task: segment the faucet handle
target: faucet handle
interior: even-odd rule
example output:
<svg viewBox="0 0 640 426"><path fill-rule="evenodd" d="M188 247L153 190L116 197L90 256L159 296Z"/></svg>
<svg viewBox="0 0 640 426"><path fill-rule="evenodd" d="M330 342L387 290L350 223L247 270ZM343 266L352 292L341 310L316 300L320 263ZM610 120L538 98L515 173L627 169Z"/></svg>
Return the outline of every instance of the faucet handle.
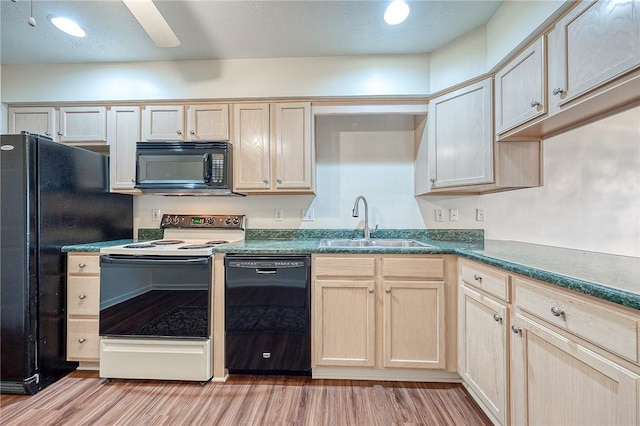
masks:
<svg viewBox="0 0 640 426"><path fill-rule="evenodd" d="M375 228L370 228L369 231L371 233L375 233L378 229L379 225L377 224L376 223Z"/></svg>

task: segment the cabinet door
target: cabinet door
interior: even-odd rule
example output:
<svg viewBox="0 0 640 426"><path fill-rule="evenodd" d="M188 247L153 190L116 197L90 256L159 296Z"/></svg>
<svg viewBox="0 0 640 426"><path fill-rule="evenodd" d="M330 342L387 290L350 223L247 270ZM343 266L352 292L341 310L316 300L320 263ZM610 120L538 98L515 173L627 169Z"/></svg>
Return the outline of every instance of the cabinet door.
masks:
<svg viewBox="0 0 640 426"><path fill-rule="evenodd" d="M315 356L314 364L320 366L361 366L372 367L375 363L375 282L371 280L314 280L314 340Z"/></svg>
<svg viewBox="0 0 640 426"><path fill-rule="evenodd" d="M312 184L314 161L312 142L311 119L310 103L305 102L301 103L283 103L274 105L274 117L273 132L275 139L276 165L276 180L275 187L279 189L312 190Z"/></svg>
<svg viewBox="0 0 640 426"><path fill-rule="evenodd" d="M60 127L58 133L59 141L64 143L85 142L106 142L106 107L61 107L59 111L59 123Z"/></svg>
<svg viewBox="0 0 640 426"><path fill-rule="evenodd" d="M111 159L110 163L111 187L112 190L134 190L136 167L136 143L139 139L140 133L140 108L136 106L115 106L110 109L109 114L108 141L110 148L110 155Z"/></svg>
<svg viewBox="0 0 640 426"><path fill-rule="evenodd" d="M414 281L395 281L387 280L383 282L384 288L383 302L384 310L384 367L431 368L445 368L445 347L444 282Z"/></svg>
<svg viewBox="0 0 640 426"><path fill-rule="evenodd" d="M550 45L549 59L550 63L550 77L549 88L554 105L560 107L592 89L597 87L640 65L640 2L636 0L603 0L601 1L584 1L556 24L554 32L555 42Z"/></svg>
<svg viewBox="0 0 640 426"><path fill-rule="evenodd" d="M514 328L520 332L512 340L512 396L513 424L524 425L637 425L640 421L638 417L640 400L638 376L616 364L592 352L574 341L552 331L538 322L517 314L515 318Z"/></svg>
<svg viewBox="0 0 640 426"><path fill-rule="evenodd" d="M180 105L156 105L154 106L146 106L143 110L143 139L147 141L180 141L184 140L183 127L184 129L184 107Z"/></svg>
<svg viewBox="0 0 640 426"><path fill-rule="evenodd" d="M544 37L541 37L497 73L495 77L495 100L496 112L495 121L497 134L501 133L522 124L531 119L546 113L547 109L545 80L546 72Z"/></svg>
<svg viewBox="0 0 640 426"><path fill-rule="evenodd" d="M508 318L506 306L496 302L463 285L460 288L459 302L458 337L458 355L459 373L472 391L482 401L485 406L501 424L506 424L507 392L507 354Z"/></svg>
<svg viewBox="0 0 640 426"><path fill-rule="evenodd" d="M267 190L271 188L271 165L269 114L269 104L235 104L233 117L234 125L233 151L234 159L234 185L236 190Z"/></svg>
<svg viewBox="0 0 640 426"><path fill-rule="evenodd" d="M56 131L55 109L52 107L14 107L9 109L9 117L8 130L10 134L19 133L23 131L48 136L55 140L57 136Z"/></svg>
<svg viewBox="0 0 640 426"><path fill-rule="evenodd" d="M187 139L190 141L225 141L229 140L229 110L227 104L215 104L211 105L192 105L188 107L187 118L187 126L188 132Z"/></svg>
<svg viewBox="0 0 640 426"><path fill-rule="evenodd" d="M489 183L493 181L493 148L492 79L487 79L429 101L428 125L429 163L429 178L433 187L446 187L472 184Z"/></svg>

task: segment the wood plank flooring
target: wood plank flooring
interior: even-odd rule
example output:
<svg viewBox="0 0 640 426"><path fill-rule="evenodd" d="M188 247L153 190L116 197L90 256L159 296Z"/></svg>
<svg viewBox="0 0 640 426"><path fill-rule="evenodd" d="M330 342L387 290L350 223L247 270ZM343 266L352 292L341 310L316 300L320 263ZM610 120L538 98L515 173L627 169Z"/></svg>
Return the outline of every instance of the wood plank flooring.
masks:
<svg viewBox="0 0 640 426"><path fill-rule="evenodd" d="M99 378L96 372L77 371L32 396L12 395L0 395L0 424L4 426L15 425L214 425L384 425L404 424L427 425L491 425L489 421L461 385L455 384L337 380L314 380L303 377L243 375L233 376L225 383L197 383L183 382L116 380L109 382Z"/></svg>

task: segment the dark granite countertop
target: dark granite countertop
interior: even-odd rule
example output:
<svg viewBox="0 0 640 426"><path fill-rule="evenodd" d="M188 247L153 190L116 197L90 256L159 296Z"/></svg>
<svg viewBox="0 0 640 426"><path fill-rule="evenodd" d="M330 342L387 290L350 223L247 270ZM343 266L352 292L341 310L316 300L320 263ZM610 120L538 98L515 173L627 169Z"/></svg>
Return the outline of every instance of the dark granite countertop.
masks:
<svg viewBox="0 0 640 426"><path fill-rule="evenodd" d="M408 248L390 247L319 247L322 238L361 238L361 232L350 230L246 230L246 240L213 248L214 252L225 253L274 255L282 254L337 253L364 254L453 254L503 269L635 309L640 310L640 258L614 255L511 241L484 240L482 230L382 230L375 233L374 238L392 238L413 239L430 244L436 247L412 247ZM63 252L84 252L99 251L102 247L127 243L131 240L122 240L67 246L63 247Z"/></svg>

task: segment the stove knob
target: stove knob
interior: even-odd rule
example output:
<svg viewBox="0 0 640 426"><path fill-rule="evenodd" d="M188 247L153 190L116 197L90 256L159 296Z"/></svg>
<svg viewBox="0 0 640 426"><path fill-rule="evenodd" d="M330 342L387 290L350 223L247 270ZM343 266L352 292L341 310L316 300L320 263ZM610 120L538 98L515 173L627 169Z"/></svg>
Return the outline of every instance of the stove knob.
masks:
<svg viewBox="0 0 640 426"><path fill-rule="evenodd" d="M227 226L231 225L232 221L230 217L227 217L224 222Z"/></svg>
<svg viewBox="0 0 640 426"><path fill-rule="evenodd" d="M179 223L179 218L178 216L174 216L172 220L172 222L175 226L176 225Z"/></svg>
<svg viewBox="0 0 640 426"><path fill-rule="evenodd" d="M215 219L210 217L206 219L206 223L209 225L214 225L215 223Z"/></svg>
<svg viewBox="0 0 640 426"><path fill-rule="evenodd" d="M239 217L235 216L237 217L234 217L233 222L233 224L237 226L238 224L239 226L240 221Z"/></svg>

